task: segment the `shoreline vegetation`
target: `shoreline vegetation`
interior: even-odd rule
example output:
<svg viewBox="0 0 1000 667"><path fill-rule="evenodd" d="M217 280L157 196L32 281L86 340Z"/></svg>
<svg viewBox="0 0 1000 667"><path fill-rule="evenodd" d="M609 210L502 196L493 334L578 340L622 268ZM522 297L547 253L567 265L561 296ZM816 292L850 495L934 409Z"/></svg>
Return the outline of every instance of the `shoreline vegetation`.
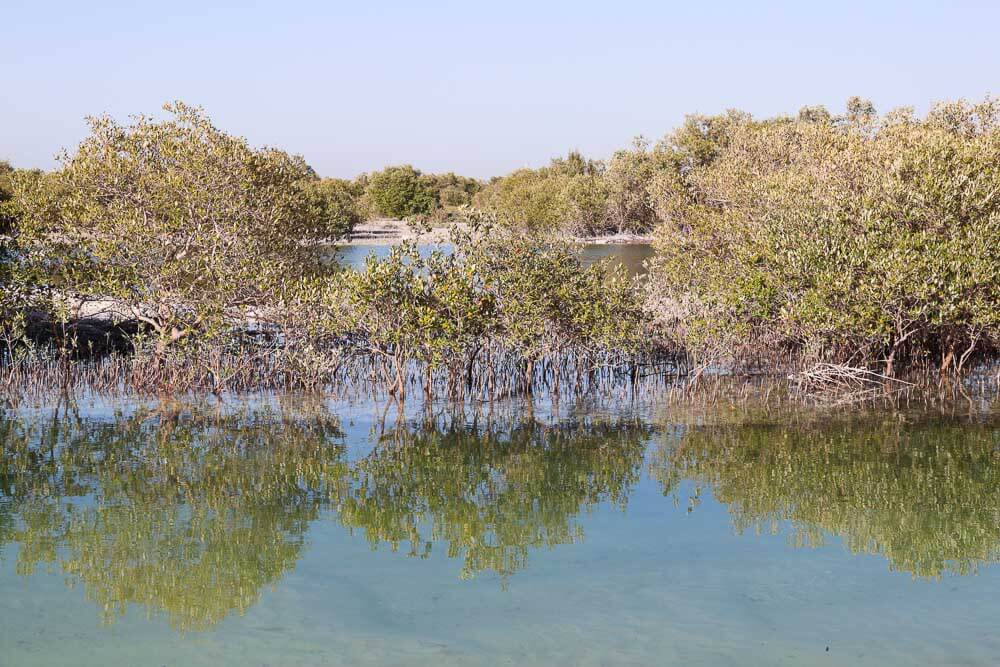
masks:
<svg viewBox="0 0 1000 667"><path fill-rule="evenodd" d="M1000 376L1000 101L938 103L924 118L905 108L879 115L870 103L853 97L842 115L807 106L794 115L760 119L738 111L693 117L654 145L641 138L603 162L572 152L540 169L522 169L487 182L450 174L425 174L405 164L349 180L320 178L302 158L274 148L256 148L214 126L202 110L179 103L168 104L162 117L136 116L126 125L105 116L89 119L90 135L50 173L0 166L0 395L12 397L71 390L158 393L296 390L474 400L543 395L554 398L628 392L688 396L729 377L735 392L772 391L762 377L792 393L835 403L880 400L933 400L946 390L955 395L996 392ZM651 239L656 253L640 278L611 263L583 264L575 250L582 239L622 242ZM388 257L368 259L363 270L346 270L330 261L329 244L391 244ZM449 245L448 250L417 248L426 242Z"/></svg>
<svg viewBox="0 0 1000 667"><path fill-rule="evenodd" d="M464 229L461 222L438 226L432 225L429 230L420 228L405 220L393 219L378 219L357 224L346 237L330 242L339 246L397 245L408 241L420 245L447 244L450 238L450 231L454 225ZM583 245L611 245L652 244L654 237L648 234L622 233L568 238L571 242Z"/></svg>

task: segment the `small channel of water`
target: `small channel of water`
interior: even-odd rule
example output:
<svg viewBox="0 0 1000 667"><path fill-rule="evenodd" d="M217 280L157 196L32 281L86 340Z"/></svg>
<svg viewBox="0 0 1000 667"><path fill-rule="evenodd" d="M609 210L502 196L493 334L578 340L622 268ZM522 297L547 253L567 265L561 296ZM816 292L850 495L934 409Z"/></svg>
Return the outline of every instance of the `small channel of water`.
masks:
<svg viewBox="0 0 1000 667"><path fill-rule="evenodd" d="M584 246L581 256L584 264L590 264L597 261L604 260L616 261L622 264L634 275L640 275L646 272L642 263L654 255L652 245L646 244L593 244ZM337 249L337 258L342 265L357 269L363 268L366 257L370 254L380 257L388 256L391 246L387 245L357 245L355 246L343 246ZM429 251L432 246L421 246L423 250Z"/></svg>

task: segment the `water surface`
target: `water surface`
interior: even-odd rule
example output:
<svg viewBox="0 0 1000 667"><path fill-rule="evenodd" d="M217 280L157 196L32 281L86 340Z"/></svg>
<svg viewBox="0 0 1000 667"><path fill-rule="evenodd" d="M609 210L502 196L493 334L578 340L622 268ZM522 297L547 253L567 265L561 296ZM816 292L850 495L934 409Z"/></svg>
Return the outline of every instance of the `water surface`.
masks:
<svg viewBox="0 0 1000 667"><path fill-rule="evenodd" d="M645 274L644 262L653 256L654 252L650 244L591 244L582 247L581 260L585 266L601 260L613 261L621 264L633 275ZM337 258L341 265L356 269L363 269L366 258L371 255L381 258L387 256L392 246L388 245L354 245L337 248ZM420 246L422 251L429 252L432 246Z"/></svg>
<svg viewBox="0 0 1000 667"><path fill-rule="evenodd" d="M8 410L0 419L0 663L14 665L640 664L715 665L995 665L1000 657L1000 427L993 418L930 415L702 414L624 405L409 406L401 417L391 406L263 396L207 402L86 402L70 407Z"/></svg>

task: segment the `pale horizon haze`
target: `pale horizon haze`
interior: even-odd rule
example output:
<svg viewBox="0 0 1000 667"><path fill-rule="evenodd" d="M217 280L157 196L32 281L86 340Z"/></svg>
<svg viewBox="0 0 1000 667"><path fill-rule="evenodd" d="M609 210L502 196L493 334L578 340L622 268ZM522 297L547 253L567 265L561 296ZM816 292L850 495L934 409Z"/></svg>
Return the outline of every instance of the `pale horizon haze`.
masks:
<svg viewBox="0 0 1000 667"><path fill-rule="evenodd" d="M735 107L761 116L795 112L804 105L823 104L838 112L851 94L871 99L880 111L909 105L924 113L933 101L960 98L975 100L1000 91L1000 3L994 2L714 2L424 2L193 2L151 3L0 0L0 158L20 167L51 169L61 148L72 150L86 134L85 116L107 113L123 121L133 113L157 114L164 101L179 100L203 107L217 126L251 141L300 154L323 176L351 177L392 164L409 163L427 172L451 171L485 179L525 166L539 166L573 148L602 159L641 134L654 141L679 124L687 113L715 113Z"/></svg>

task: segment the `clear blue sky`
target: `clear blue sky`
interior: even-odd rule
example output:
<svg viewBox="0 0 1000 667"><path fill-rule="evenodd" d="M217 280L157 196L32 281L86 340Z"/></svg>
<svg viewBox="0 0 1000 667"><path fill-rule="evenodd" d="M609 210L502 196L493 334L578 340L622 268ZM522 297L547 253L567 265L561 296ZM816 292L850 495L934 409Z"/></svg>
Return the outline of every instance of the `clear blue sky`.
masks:
<svg viewBox="0 0 1000 667"><path fill-rule="evenodd" d="M422 169L488 177L525 165L537 166L573 147L603 158L638 134L657 139L692 112L711 113L734 107L765 115L794 111L806 104L825 104L836 110L853 93L871 98L880 110L910 104L923 112L933 100L1000 94L1000 2L747 2L743 0L672 2L519 2L350 2L295 0L264 2L120 2L69 0L0 0L0 155L19 166L51 168L59 148L72 148L85 134L84 115L108 112L115 116L157 111L164 101L176 99L204 106L219 127L246 136L254 145L274 145L305 156L321 175L348 177L392 163L409 162Z"/></svg>

